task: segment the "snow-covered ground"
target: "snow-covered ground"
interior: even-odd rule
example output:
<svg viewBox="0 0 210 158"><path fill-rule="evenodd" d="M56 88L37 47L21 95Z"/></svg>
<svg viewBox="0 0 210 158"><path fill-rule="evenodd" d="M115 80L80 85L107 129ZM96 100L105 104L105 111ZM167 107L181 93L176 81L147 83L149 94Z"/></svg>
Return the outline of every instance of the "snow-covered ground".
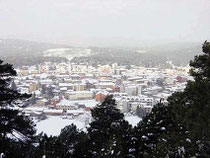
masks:
<svg viewBox="0 0 210 158"><path fill-rule="evenodd" d="M98 102L94 99L90 100L81 100L71 101L68 103L74 104L72 105L77 104L83 104L87 107L93 108L94 107L98 104L100 103Z"/></svg>
<svg viewBox="0 0 210 158"><path fill-rule="evenodd" d="M84 118L78 117L80 118L70 119L64 119L60 116L50 116L45 120L43 120L36 123L37 134L41 133L42 132L47 134L48 135L56 136L60 134L61 129L68 125L75 124L79 130L85 130L86 125L85 121L86 122Z"/></svg>
<svg viewBox="0 0 210 158"><path fill-rule="evenodd" d="M90 115L82 115L73 119L64 119L60 116L48 116L48 118L44 120L37 122L36 123L37 134L42 132L47 134L48 135L56 136L60 134L61 129L68 125L73 124L75 124L76 125L78 129L85 131L87 126L90 121L91 118ZM139 122L142 119L137 116L136 116L128 115L130 116L125 116L125 120L127 120L132 126L136 126Z"/></svg>
<svg viewBox="0 0 210 158"><path fill-rule="evenodd" d="M137 125L142 119L137 116L129 115L131 116L125 116L125 120L127 120L133 127Z"/></svg>
<svg viewBox="0 0 210 158"><path fill-rule="evenodd" d="M44 56L49 56L60 57L64 57L68 59L69 60L70 60L75 57L86 56L90 55L91 51L91 49L83 48L58 48L56 49L49 49L45 51L44 52Z"/></svg>

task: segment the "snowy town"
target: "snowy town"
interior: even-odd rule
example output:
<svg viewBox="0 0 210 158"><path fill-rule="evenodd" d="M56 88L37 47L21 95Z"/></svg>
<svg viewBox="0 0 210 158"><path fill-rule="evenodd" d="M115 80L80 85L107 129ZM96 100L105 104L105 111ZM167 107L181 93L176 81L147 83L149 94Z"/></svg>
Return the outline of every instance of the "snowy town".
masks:
<svg viewBox="0 0 210 158"><path fill-rule="evenodd" d="M156 104L160 102L164 103L167 107L167 98L173 93L177 91L182 91L185 87L186 81L191 79L188 74L190 68L186 67L176 67L170 62L172 69L155 68L151 68L132 66L129 69L124 66L120 66L116 63L109 65L100 65L96 68L87 64L61 63L57 63L45 62L43 65L25 66L16 69L18 75L14 80L11 85L14 90L18 90L19 92L31 94L32 96L23 106L22 110L25 114L38 120L37 126L39 131L45 131L46 125L49 123L44 123L47 117L51 117L53 122L57 121L59 126L59 120L65 121L64 118L70 120L80 128L85 130L85 128L91 121L91 117L90 110L98 104L102 103L107 96L111 94L116 101L117 107L127 116L128 122L130 118L132 124L136 125L142 117L151 112L152 107ZM59 134L59 128L57 134Z"/></svg>
<svg viewBox="0 0 210 158"><path fill-rule="evenodd" d="M0 32L0 158L210 158L210 19L210 0L69 0L0 0L0 18L2 22Z"/></svg>

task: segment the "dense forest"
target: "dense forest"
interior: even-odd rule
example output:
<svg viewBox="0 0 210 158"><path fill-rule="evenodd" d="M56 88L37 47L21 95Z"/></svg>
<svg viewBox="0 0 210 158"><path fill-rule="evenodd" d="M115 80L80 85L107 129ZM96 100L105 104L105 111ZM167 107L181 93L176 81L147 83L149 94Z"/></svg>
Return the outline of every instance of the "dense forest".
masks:
<svg viewBox="0 0 210 158"><path fill-rule="evenodd" d="M10 63L11 63L15 66L13 67L20 67L24 65L28 66L39 65L45 62L55 62L59 63L63 62L67 62L67 59L63 57L48 57L36 55L27 55L23 56L17 56L3 57L2 59L7 62Z"/></svg>
<svg viewBox="0 0 210 158"><path fill-rule="evenodd" d="M84 57L75 57L72 61L72 62L79 63L88 63L94 66L98 65L99 64L108 64L117 63L120 65L135 65L149 67L159 66L160 67L166 67L170 66L165 62L168 60L172 61L174 65L181 66L186 66L193 57L194 55L202 53L201 52L200 46L196 43L170 43L168 44L156 45L142 46L130 48L124 47L112 48L108 48L90 47L92 53L90 56Z"/></svg>
<svg viewBox="0 0 210 158"><path fill-rule="evenodd" d="M75 48L65 45L53 44L45 43L41 43L21 40L11 39L4 40L0 40L0 54L3 60L14 65L14 67L26 65L31 65L40 64L46 61L57 62L67 62L66 56L71 55L74 57L71 62L80 64L81 63L87 63L95 67L99 64L110 64L117 63L120 65L129 65L127 66L135 65L149 67L161 67L166 68L170 66L165 62L170 59L174 65L180 66L184 66L188 65L190 60L192 60L194 55L202 53L201 52L200 44L196 43L173 43L156 45L151 43L151 44L146 46L130 47L87 47L91 50L91 54L82 56L78 54L76 49L72 55L72 52L67 50L63 56L54 56L48 57L44 56L44 52L49 49L60 48Z"/></svg>
<svg viewBox="0 0 210 158"><path fill-rule="evenodd" d="M161 158L173 158L206 157L210 157L210 81L210 43L206 41L202 46L203 54L196 56L190 63L191 69L190 73L194 77L194 81L189 81L184 91L174 93L168 100L168 106L164 106L161 102L154 106L151 113L145 116L136 127L132 127L124 118L124 116L116 107L115 101L111 96L107 97L103 103L99 104L91 110L93 120L87 129L87 132L79 131L75 125L66 126L61 132L59 136L48 136L44 134L36 135L33 122L19 111L8 108L13 104L17 104L16 100L24 100L31 96L20 94L16 91L10 89L9 85L12 76L16 76L16 73L11 65L0 62L0 107L0 150L1 156L5 155L6 157L15 158L36 158L40 157L61 158L148 158L152 158L156 157Z"/></svg>
<svg viewBox="0 0 210 158"><path fill-rule="evenodd" d="M21 40L13 39L0 39L0 55L2 59L6 62L13 64L15 68L16 67L26 65L31 65L40 64L44 62L66 62L67 60L66 58L58 57L45 57L43 52L48 49L59 48L65 48L70 46L64 45L52 44L46 43L42 43L30 41Z"/></svg>
<svg viewBox="0 0 210 158"><path fill-rule="evenodd" d="M135 65L148 67L161 66L165 65L166 63L167 58L161 56L148 54L138 53L133 50L129 50L113 49L103 49L99 52L95 53L92 55L85 57L74 57L76 58L72 59L72 62L77 63L87 63L93 66L96 66L100 64L103 65L117 63L120 65ZM93 50L92 50L93 52L95 51Z"/></svg>

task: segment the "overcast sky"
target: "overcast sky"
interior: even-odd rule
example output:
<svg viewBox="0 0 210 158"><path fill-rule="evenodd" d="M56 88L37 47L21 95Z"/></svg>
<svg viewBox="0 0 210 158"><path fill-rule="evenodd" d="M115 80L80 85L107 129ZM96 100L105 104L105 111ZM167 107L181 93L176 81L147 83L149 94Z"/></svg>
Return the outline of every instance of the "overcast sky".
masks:
<svg viewBox="0 0 210 158"><path fill-rule="evenodd" d="M0 38L12 38L59 43L64 43L72 45L128 45L137 44L143 42L154 42L167 41L171 42L176 41L202 42L207 39L210 39L210 0L0 0Z"/></svg>

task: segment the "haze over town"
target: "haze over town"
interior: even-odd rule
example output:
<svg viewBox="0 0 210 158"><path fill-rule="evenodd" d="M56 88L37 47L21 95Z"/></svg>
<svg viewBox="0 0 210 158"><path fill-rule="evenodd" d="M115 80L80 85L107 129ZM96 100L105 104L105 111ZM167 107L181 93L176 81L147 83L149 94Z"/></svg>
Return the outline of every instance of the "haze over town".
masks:
<svg viewBox="0 0 210 158"><path fill-rule="evenodd" d="M67 44L73 46L138 46L142 44L180 42L202 42L209 39L210 35L210 23L209 19L210 11L210 0L155 0L133 0L129 1L125 0L89 0L85 1L81 0L25 0L20 0L16 1L12 0L0 0L0 17L1 21L0 38L11 38L62 44Z"/></svg>

